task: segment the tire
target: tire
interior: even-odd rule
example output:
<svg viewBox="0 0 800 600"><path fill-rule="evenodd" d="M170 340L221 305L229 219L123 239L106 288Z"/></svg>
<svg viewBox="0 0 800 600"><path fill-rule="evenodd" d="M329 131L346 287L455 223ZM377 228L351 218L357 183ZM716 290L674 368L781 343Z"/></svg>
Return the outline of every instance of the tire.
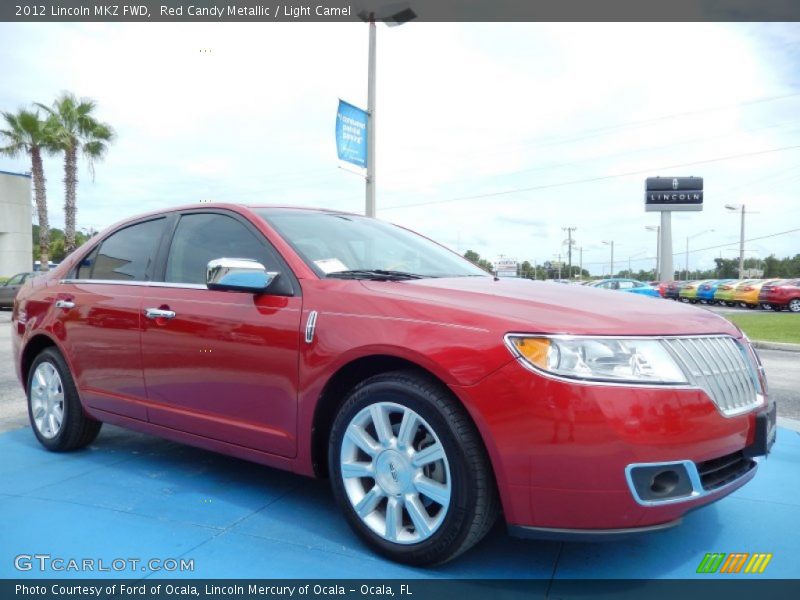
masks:
<svg viewBox="0 0 800 600"><path fill-rule="evenodd" d="M748 309L754 309L758 308L758 305L750 304L745 303L745 304L742 305Z"/></svg>
<svg viewBox="0 0 800 600"><path fill-rule="evenodd" d="M790 311L796 313L800 313L800 298L794 298L788 302L787 306L789 310Z"/></svg>
<svg viewBox="0 0 800 600"><path fill-rule="evenodd" d="M350 526L363 541L378 553L395 561L418 566L441 564L454 558L480 541L495 523L499 510L499 501L490 462L478 432L462 406L437 382L412 372L398 371L370 377L352 390L339 410L331 430L328 455L330 476L334 495ZM375 425L384 422L381 436ZM414 425L400 429L406 422ZM390 511L396 518L386 518ZM361 517L355 506L361 506Z"/></svg>
<svg viewBox="0 0 800 600"><path fill-rule="evenodd" d="M64 452L82 448L91 443L99 433L102 423L88 417L82 407L74 381L67 365L61 354L54 348L47 348L36 357L30 369L27 382L28 412L31 426L38 440L46 449L56 452Z"/></svg>
<svg viewBox="0 0 800 600"><path fill-rule="evenodd" d="M776 310L774 306L772 304L768 303L761 303L761 308L764 310L772 311Z"/></svg>

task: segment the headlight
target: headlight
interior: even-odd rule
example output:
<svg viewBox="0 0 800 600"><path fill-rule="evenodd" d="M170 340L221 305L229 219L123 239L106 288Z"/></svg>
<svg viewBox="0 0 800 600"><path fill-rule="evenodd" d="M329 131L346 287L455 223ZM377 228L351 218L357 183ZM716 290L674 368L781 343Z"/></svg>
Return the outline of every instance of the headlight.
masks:
<svg viewBox="0 0 800 600"><path fill-rule="evenodd" d="M526 336L510 335L506 337L508 348L513 354L533 368L556 375L580 380L661 384L686 384L688 380L665 346L658 339L652 339L555 336Z"/></svg>

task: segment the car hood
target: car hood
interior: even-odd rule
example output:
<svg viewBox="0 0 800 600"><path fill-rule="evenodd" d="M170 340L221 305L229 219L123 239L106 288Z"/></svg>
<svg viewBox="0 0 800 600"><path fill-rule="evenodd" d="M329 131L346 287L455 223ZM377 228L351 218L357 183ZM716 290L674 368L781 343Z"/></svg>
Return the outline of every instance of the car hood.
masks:
<svg viewBox="0 0 800 600"><path fill-rule="evenodd" d="M430 305L426 311L429 318L479 324L488 320L500 321L499 326L509 331L549 333L612 335L680 335L719 334L740 335L738 329L725 319L707 310L657 298L573 285L542 282L513 278L462 277L458 278L430 278L400 282L362 281L363 285L374 292L407 299Z"/></svg>

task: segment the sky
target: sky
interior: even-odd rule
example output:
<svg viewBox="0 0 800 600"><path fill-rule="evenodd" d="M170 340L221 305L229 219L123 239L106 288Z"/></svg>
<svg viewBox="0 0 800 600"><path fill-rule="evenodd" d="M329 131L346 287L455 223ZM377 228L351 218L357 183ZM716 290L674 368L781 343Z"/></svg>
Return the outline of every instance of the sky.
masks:
<svg viewBox="0 0 800 600"><path fill-rule="evenodd" d="M704 176L705 210L672 214L675 269L684 267L686 239L690 237L689 269L712 268L714 257L738 258L739 218L723 205L745 203L747 239L799 230L747 243L746 257L800 254L800 24L594 24L410 23L398 28L379 27L377 90L377 216L429 236L462 253L470 249L491 260L501 255L541 263L567 257L564 227L572 227L585 267L597 276L609 269L611 239L615 247L615 270L655 268L656 235L644 227L659 224L659 214L644 212L644 179L648 176ZM364 178L356 169L342 168L336 157L334 130L338 98L366 107L368 27L360 23L278 23L0 24L0 29L0 110L15 110L36 101L48 104L64 89L97 101L97 116L113 126L118 136L93 180L84 162L79 171L78 227L99 229L140 212L205 200L310 206L364 212ZM56 156L45 161L51 226L63 225L62 163ZM0 170L28 171L29 162L0 157Z"/></svg>

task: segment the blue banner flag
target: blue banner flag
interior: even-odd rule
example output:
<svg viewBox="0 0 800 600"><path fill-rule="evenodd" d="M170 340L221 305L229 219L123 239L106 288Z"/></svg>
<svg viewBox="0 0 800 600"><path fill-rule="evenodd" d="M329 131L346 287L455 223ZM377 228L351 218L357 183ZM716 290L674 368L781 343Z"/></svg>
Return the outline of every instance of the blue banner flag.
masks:
<svg viewBox="0 0 800 600"><path fill-rule="evenodd" d="M340 99L336 119L336 135L337 153L340 160L349 162L363 168L367 167L367 125L368 115L365 111Z"/></svg>

